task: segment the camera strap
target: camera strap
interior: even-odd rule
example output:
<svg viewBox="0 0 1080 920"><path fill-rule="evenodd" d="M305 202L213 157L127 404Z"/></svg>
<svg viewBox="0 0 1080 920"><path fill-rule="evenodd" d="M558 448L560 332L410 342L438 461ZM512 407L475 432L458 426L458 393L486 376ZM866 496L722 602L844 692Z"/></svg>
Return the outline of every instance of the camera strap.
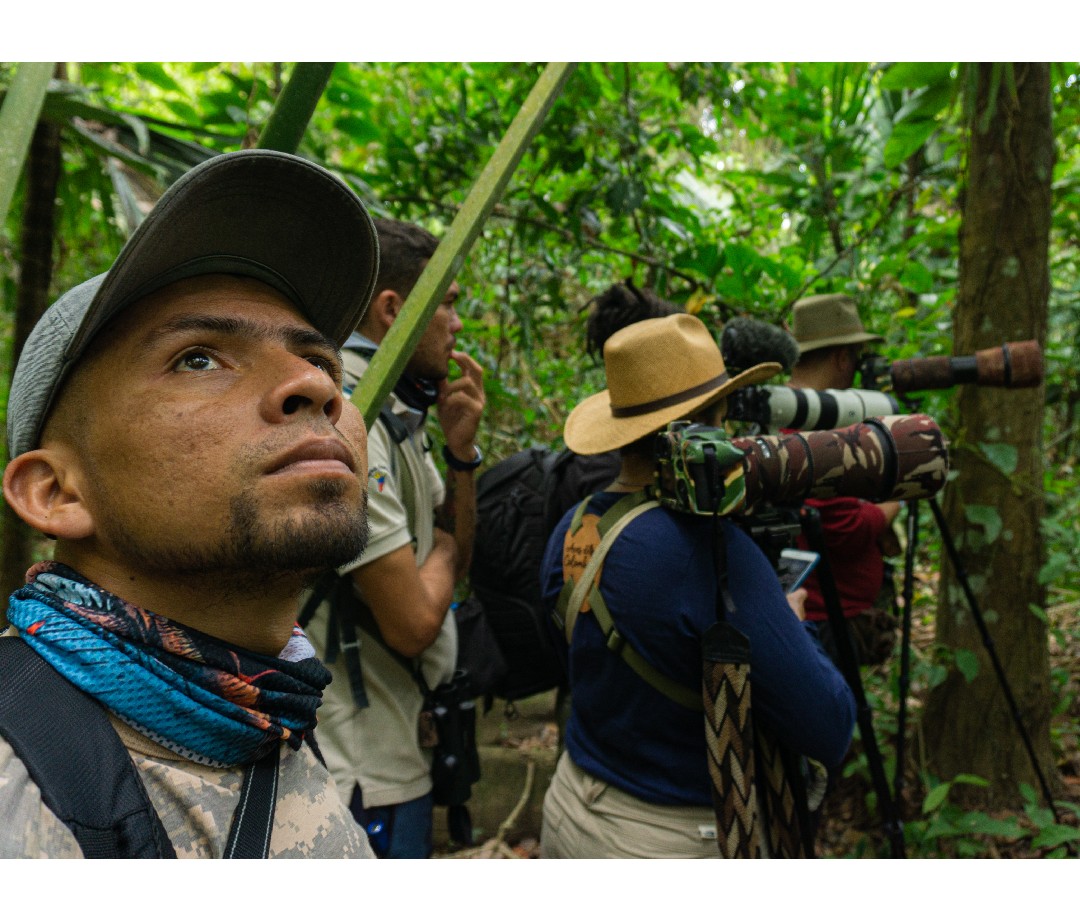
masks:
<svg viewBox="0 0 1080 920"><path fill-rule="evenodd" d="M727 857L783 857L806 858L814 856L813 833L807 798L806 770L811 769L801 757L780 743L771 727L754 718L749 640L726 619L737 609L729 587L726 537L717 517L713 544L717 583L717 621L702 635L703 695L705 702L705 735L721 853Z"/></svg>

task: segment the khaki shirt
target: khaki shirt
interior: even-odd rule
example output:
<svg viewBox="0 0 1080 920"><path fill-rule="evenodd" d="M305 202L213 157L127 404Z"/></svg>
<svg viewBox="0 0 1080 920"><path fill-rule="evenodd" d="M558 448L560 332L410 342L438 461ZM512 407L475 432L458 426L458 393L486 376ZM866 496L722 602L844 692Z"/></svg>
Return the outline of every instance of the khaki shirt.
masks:
<svg viewBox="0 0 1080 920"><path fill-rule="evenodd" d="M420 797L431 791L431 751L419 746L418 722L423 700L413 676L377 641L360 632L361 669L370 706L359 710L353 699L343 655L328 665L334 679L324 692L317 735L321 749L343 799L348 803L357 784L362 790L364 807L394 805ZM420 566L432 550L434 538L434 510L443 500L445 488L429 452L423 449L423 430L418 430L397 446L383 423L375 423L368 435L368 497L369 543L359 559L339 570L345 573L412 543ZM438 638L419 658L426 683L432 688L452 677L457 655L457 636L454 618L447 614ZM305 630L325 664L329 603L322 604ZM343 351L347 386L354 383L368 363L352 351ZM392 411L415 429L415 412L392 394Z"/></svg>

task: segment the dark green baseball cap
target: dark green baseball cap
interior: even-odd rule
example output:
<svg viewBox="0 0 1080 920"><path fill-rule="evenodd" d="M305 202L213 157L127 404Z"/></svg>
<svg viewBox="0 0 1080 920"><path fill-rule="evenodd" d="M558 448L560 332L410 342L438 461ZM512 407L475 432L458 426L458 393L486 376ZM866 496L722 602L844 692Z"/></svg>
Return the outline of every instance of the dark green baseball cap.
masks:
<svg viewBox="0 0 1080 920"><path fill-rule="evenodd" d="M125 244L110 270L67 291L46 311L27 339L14 374L8 402L7 427L9 456L14 457L36 448L45 419L65 380L97 333L119 312L162 287L185 278L218 273L249 276L272 286L294 303L312 325L340 347L360 322L373 291L378 267L377 230L360 198L342 181L318 165L297 156L269 150L247 150L218 155L191 169L169 188Z"/></svg>

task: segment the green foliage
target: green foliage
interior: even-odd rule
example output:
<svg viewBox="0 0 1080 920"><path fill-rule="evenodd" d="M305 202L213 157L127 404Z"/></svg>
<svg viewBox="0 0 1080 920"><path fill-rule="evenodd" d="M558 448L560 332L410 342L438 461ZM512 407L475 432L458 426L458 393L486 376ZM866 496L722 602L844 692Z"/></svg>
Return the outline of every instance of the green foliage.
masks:
<svg viewBox="0 0 1080 920"><path fill-rule="evenodd" d="M920 817L905 823L905 843L908 857L976 857L994 855L996 845L1014 844L1023 840L1032 856L1059 858L1075 854L1071 850L1080 839L1080 829L1071 824L1059 823L1051 809L1039 803L1038 794L1024 783L1019 790L1025 802L1022 812L995 816L979 809L966 809L950 800L951 792L962 786L986 787L990 784L983 778L968 774L961 774L946 782L929 782ZM1080 811L1073 803L1055 802L1063 818L1074 820Z"/></svg>

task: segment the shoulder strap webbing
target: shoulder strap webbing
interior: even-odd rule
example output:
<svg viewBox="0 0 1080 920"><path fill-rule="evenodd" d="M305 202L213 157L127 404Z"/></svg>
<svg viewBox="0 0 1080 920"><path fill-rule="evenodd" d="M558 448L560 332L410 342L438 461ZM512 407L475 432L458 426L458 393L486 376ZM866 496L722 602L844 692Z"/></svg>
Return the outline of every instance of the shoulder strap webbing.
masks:
<svg viewBox="0 0 1080 920"><path fill-rule="evenodd" d="M625 663L649 685L679 705L695 711L703 711L704 707L700 692L686 687L662 673L644 658L619 632L595 579L598 570L611 546L629 523L641 514L658 506L658 502L649 499L647 493L643 491L625 496L602 516L598 525L601 540L591 557L579 582L568 591L565 584L557 602L557 608L565 624L568 645L571 638L574 624L587 596L593 614L602 631L609 649L620 656ZM571 527L579 526L587 499L576 510Z"/></svg>
<svg viewBox="0 0 1080 920"><path fill-rule="evenodd" d="M639 515L659 505L657 501L650 501L644 491L629 494L615 503L599 520L597 527L601 540L595 549L578 582L574 584L573 577L567 578L557 602L557 607L563 619L567 644L571 642L574 625L609 548L622 531ZM569 533L576 533L581 527L585 509L590 499L586 499L577 508L570 524Z"/></svg>
<svg viewBox="0 0 1080 920"><path fill-rule="evenodd" d="M227 859L264 859L268 857L276 804L281 743L275 743L269 752L249 766L245 771L240 800L234 813L229 836L223 855Z"/></svg>
<svg viewBox="0 0 1080 920"><path fill-rule="evenodd" d="M72 831L86 858L172 858L176 855L128 752L102 707L54 670L22 640L16 637L0 637L0 677L4 691L0 695L0 730L40 790L44 804Z"/></svg>
<svg viewBox="0 0 1080 920"><path fill-rule="evenodd" d="M402 421L392 412L389 400L381 408L378 416L385 424L395 444L401 444L408 436L408 430ZM376 347L364 345L346 346L348 350L360 355L370 362L376 353ZM347 395L351 395L350 391Z"/></svg>
<svg viewBox="0 0 1080 920"><path fill-rule="evenodd" d="M398 445L405 441L409 435L408 429L405 424L391 409L389 404L384 404L379 413L378 419L382 421L386 427L394 444Z"/></svg>

